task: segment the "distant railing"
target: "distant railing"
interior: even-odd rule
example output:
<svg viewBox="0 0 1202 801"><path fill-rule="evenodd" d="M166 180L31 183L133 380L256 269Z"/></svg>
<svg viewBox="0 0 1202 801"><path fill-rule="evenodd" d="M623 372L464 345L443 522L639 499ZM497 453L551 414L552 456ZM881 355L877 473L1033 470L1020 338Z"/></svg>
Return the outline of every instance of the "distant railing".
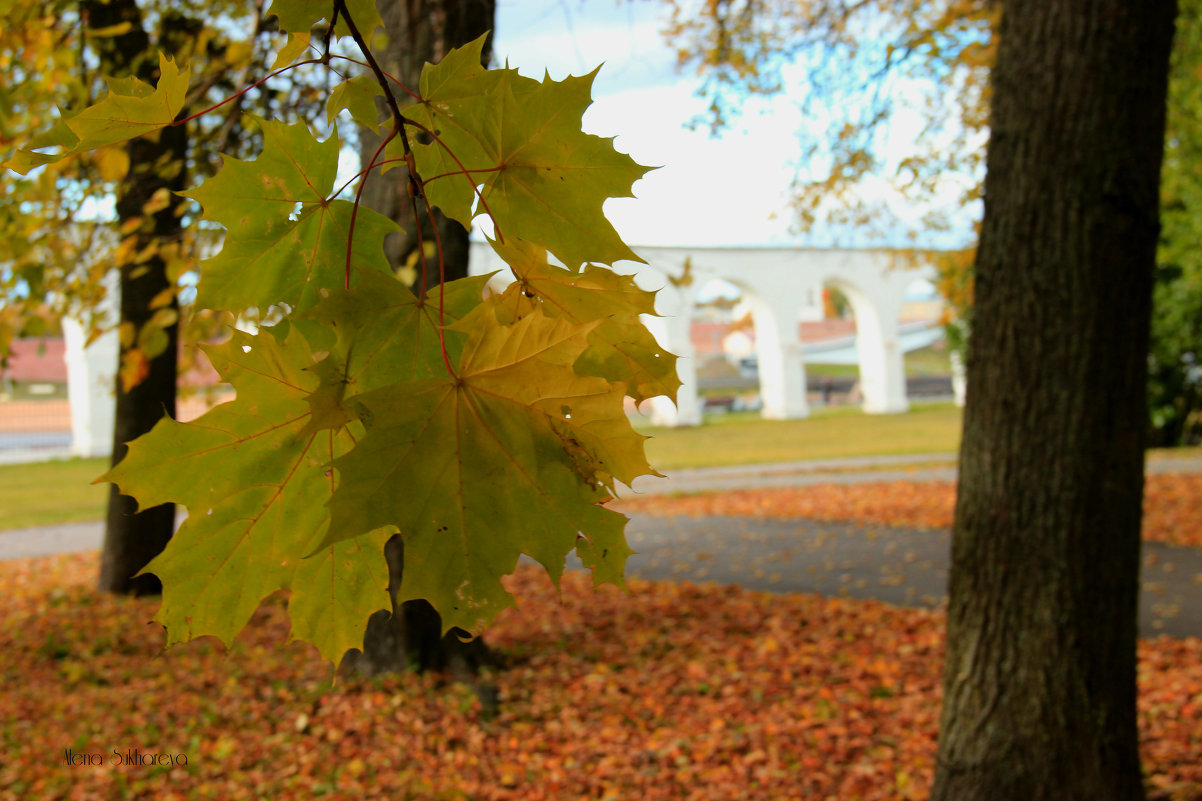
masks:
<svg viewBox="0 0 1202 801"><path fill-rule="evenodd" d="M73 438L70 403L66 397L66 387L48 384L40 387L21 386L10 383L0 390L0 464L16 464L68 457L77 454L78 449L73 447ZM193 420L215 404L232 399L233 393L227 388L222 387L200 392L183 391L177 402L178 418L184 421Z"/></svg>
<svg viewBox="0 0 1202 801"><path fill-rule="evenodd" d="M70 405L65 396L65 387L51 384L19 386L9 383L0 394L0 463L16 463L61 457L69 454L72 440L70 410Z"/></svg>

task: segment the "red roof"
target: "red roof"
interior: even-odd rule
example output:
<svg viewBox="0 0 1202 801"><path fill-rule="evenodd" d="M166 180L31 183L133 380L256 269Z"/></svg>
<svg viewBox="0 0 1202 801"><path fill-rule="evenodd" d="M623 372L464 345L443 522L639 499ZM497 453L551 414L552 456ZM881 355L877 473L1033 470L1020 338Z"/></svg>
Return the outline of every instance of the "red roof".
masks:
<svg viewBox="0 0 1202 801"><path fill-rule="evenodd" d="M817 342L854 336L857 329L855 320L851 318L830 318L819 321L802 322L800 328L800 335L802 342Z"/></svg>
<svg viewBox="0 0 1202 801"><path fill-rule="evenodd" d="M60 338L44 338L18 339L12 342L12 351L9 356L7 368L2 371L5 376L15 381L27 382L65 383L67 379L67 371L64 357L65 351L64 341Z"/></svg>
<svg viewBox="0 0 1202 801"><path fill-rule="evenodd" d="M67 383L67 369L65 359L65 344L63 338L14 339L7 368L0 372L5 377L17 382L28 383ZM191 367L181 377L180 382L182 386L202 387L220 384L220 377L210 364L207 357L195 348L196 357Z"/></svg>
<svg viewBox="0 0 1202 801"><path fill-rule="evenodd" d="M735 329L734 323L696 322L691 323L690 332L694 352L699 354L722 353L722 340ZM800 337L802 342L811 343L852 336L857 331L854 319L841 319L833 318L820 321L800 323ZM749 334L755 335L749 330Z"/></svg>

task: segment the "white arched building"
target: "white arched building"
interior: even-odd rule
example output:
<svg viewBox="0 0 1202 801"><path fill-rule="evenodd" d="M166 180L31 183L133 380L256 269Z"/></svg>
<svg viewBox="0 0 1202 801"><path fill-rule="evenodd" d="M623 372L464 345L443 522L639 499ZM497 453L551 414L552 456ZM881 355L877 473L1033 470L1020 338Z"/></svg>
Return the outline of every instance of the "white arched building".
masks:
<svg viewBox="0 0 1202 801"><path fill-rule="evenodd" d="M857 339L863 408L869 413L894 413L907 411L903 355L897 332L904 292L915 280L935 278L930 265L917 266L913 254L883 250L830 250L777 247L682 248L678 247L640 247L635 249L648 263L619 262L614 269L633 276L640 287L656 292L657 316L644 319L663 347L679 357L677 370L682 383L675 406L665 398L653 398L653 421L662 425L693 425L701 422L696 367L690 334L691 319L699 290L715 278L738 286L752 309L764 417L797 418L810 414L805 394L804 345L800 339L800 321L820 316L823 285L838 287L849 300L857 322ZM103 456L110 452L114 405L112 395L117 347L115 331L86 346L83 328L69 320L65 322L73 436L72 455ZM471 270L477 274L508 270L487 243L472 243ZM108 302L115 309L116 292Z"/></svg>
<svg viewBox="0 0 1202 801"><path fill-rule="evenodd" d="M883 250L810 249L790 247L635 247L647 263L619 262L613 269L633 276L640 287L655 291L657 316L644 319L662 347L678 356L678 374L682 383L675 406L665 398L653 399L653 421L662 425L693 425L701 422L696 366L690 334L691 320L698 291L714 278L738 286L752 309L764 417L781 419L808 417L804 369L805 351L800 336L800 321L821 307L823 285L836 287L848 298L856 319L861 392L866 413L896 413L908 410L905 384L904 357L897 334L905 290L917 280L935 280L935 269L907 252ZM497 271L507 274L505 265L486 243L472 243L471 268L475 274Z"/></svg>

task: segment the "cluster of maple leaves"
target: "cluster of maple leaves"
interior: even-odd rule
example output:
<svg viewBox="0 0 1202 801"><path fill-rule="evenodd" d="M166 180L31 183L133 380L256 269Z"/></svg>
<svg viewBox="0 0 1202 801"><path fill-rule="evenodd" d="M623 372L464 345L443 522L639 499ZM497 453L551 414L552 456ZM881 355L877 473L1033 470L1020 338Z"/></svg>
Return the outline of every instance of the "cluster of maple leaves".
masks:
<svg viewBox="0 0 1202 801"><path fill-rule="evenodd" d="M164 651L157 626L139 625L154 614L156 603L95 592L96 553L0 563L0 706L7 711L0 721L0 798L307 799L317 797L456 799L864 799L926 798L933 773L944 637L942 613L817 595L772 595L723 586L630 580L630 595L605 586L591 591L586 573L568 572L559 593L539 568L523 566L505 583L523 602L499 615L487 638L505 666L485 677L500 693L500 712L488 718L471 690L431 675L334 682L329 667L304 643L281 644L290 625L282 596L269 599L229 651L210 636ZM1147 788L1153 801L1202 798L1202 640L1160 638L1139 643L1139 727ZM185 756L187 765L141 767L113 766L111 752L132 749ZM109 756L105 766L64 765L66 749Z"/></svg>
<svg viewBox="0 0 1202 801"><path fill-rule="evenodd" d="M573 549L599 582L623 584L626 516L602 506L619 485L653 472L624 410L624 400L676 394L675 358L661 349L639 318L654 313L654 296L602 265L636 257L602 214L605 199L625 195L647 169L580 127L594 74L541 81L480 65L483 38L451 52L437 65L426 65L416 90L396 85L379 71L366 44L381 18L367 0L273 3L282 29L292 33L275 66L322 63L360 71L332 89L327 106L331 119L344 112L364 126L380 130L379 97L391 108L382 148L360 174L361 182L402 163L411 170L413 192L466 226L483 215L514 279L506 290L486 294L486 277L461 279L416 297L392 275L382 245L395 223L339 195L349 187L335 188L341 144L336 131L320 142L306 125L259 120L263 151L250 162L227 157L217 175L186 193L226 232L221 252L201 263L196 308L232 312L277 310L281 322L203 349L237 397L187 424L164 418L105 477L145 507L171 502L187 507L187 521L147 569L162 579L165 600L158 616L172 644L211 633L230 643L265 596L290 589L291 636L312 642L331 661L359 643L367 617L389 604L383 545L397 531L405 538L405 568L395 600L426 599L439 611L444 628L477 632L514 601L500 581L526 553L558 580ZM163 56L157 86L114 80L102 101L70 116L5 166L21 171L178 124L189 84L188 71ZM331 53L330 38L351 37L365 60ZM331 35L314 43L310 30L324 18ZM422 262L427 277L442 271L434 262ZM311 47L322 56L299 61Z"/></svg>

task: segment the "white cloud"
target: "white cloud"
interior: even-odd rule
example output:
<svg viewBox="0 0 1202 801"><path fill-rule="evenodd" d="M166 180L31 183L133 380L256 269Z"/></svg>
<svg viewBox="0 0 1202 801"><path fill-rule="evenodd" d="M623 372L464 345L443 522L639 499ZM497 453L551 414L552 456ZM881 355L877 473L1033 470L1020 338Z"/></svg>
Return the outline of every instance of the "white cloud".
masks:
<svg viewBox="0 0 1202 801"><path fill-rule="evenodd" d="M615 137L615 146L642 164L660 167L635 184L636 199L612 199L605 210L625 240L635 245L666 244L760 244L790 242L787 192L791 175L790 150L795 147L796 113L788 103L774 115L747 114L737 129L715 139L705 131L688 131L687 122L705 110L703 101L696 97L697 80L681 76L675 68L675 55L662 37L661 5L645 3L520 2L499 5L495 54L529 76L541 77L545 68L553 78L585 73L604 61L594 85L594 103L583 118L586 132Z"/></svg>
<svg viewBox="0 0 1202 801"><path fill-rule="evenodd" d="M686 125L705 110L704 101L697 97L698 79L680 74L675 65L675 54L663 36L663 4L648 2L573 2L569 0L512 0L498 4L495 56L532 77L541 78L546 70L554 79L583 74L605 61L594 83L594 103L583 118L586 132L615 137L615 146L640 163L660 167L635 184L636 200L612 199L606 205L606 212L624 239L634 245L740 245L830 243L835 237L820 231L802 239L791 232L790 185L796 169L802 119L796 97L749 98L735 123L715 139L706 130L690 131ZM886 198L900 219L917 221L925 210L908 207L886 179L875 177L860 189L869 196ZM904 116L893 135L901 140L916 134L916 121ZM839 242L852 245L855 236L843 236ZM803 81L794 70L788 74Z"/></svg>

